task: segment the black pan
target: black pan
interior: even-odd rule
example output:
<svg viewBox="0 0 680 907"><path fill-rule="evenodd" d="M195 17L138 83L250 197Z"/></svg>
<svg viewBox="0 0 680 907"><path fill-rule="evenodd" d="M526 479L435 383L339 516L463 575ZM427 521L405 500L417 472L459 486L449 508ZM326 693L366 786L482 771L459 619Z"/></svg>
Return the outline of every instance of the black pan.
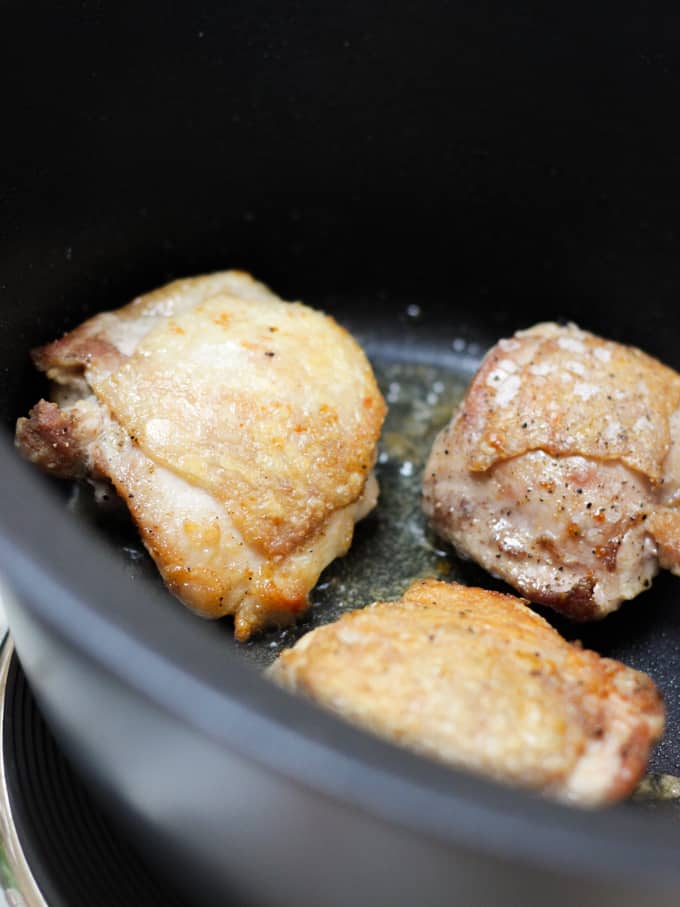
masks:
<svg viewBox="0 0 680 907"><path fill-rule="evenodd" d="M524 5L373 2L188 4L79 2L21 4L12 0L0 6L0 58L5 78L0 180L0 416L6 428L0 447L0 568L12 630L26 675L60 741L117 820L196 904L526 904L671 905L680 897L680 809L674 801L631 802L597 814L581 813L445 769L383 743L272 687L259 676L259 668L304 631L343 610L401 590L414 576L432 574L493 586L486 574L460 562L427 533L417 504L418 473L429 442L489 345L502 335L545 318L569 319L612 338L634 343L680 369L679 132L674 111L680 88L680 21L673 15L644 16L633 2L607 12L582 3L544 13ZM250 270L287 298L302 298L331 312L363 341L392 404L379 471L384 493L378 511L358 529L351 554L325 572L301 627L236 647L228 625L197 621L161 589L127 521L95 514L82 494L51 485L17 460L11 445L11 427L43 390L26 353L92 314L174 277L233 265ZM662 575L651 590L600 624L560 630L651 674L667 698L668 731L652 762L654 771L680 775L680 580Z"/></svg>

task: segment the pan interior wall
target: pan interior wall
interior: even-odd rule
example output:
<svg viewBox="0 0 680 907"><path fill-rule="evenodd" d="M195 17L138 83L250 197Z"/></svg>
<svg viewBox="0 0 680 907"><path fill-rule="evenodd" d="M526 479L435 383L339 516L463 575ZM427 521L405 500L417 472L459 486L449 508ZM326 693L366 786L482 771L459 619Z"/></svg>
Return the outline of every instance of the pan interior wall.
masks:
<svg viewBox="0 0 680 907"><path fill-rule="evenodd" d="M227 267L250 269L285 297L334 301L353 296L379 321L394 319L405 300L435 305L449 325L468 321L493 339L515 326L547 318L572 318L610 337L632 341L678 366L680 247L676 197L680 134L673 111L680 89L680 69L671 65L680 35L678 16L639 17L639 4L623 1L614 12L582 2L536 10L495 2L467 7L438 0L392 5L387 28L383 4L371 0L330 0L322 6L250 2L169 4L149 0L143 22L126 3L37 2L4 4L0 54L12 89L4 93L0 171L0 422L8 426L36 397L27 351L103 308L114 307L173 277Z"/></svg>

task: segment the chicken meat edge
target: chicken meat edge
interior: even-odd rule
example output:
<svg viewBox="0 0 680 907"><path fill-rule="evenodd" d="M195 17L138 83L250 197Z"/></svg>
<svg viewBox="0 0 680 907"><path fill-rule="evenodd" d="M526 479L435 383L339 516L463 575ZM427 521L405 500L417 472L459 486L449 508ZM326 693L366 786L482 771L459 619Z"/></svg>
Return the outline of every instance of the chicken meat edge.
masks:
<svg viewBox="0 0 680 907"><path fill-rule="evenodd" d="M548 605L576 620L600 619L651 586L660 566L680 575L680 379L676 373L637 350L603 340L576 328L547 324L520 333L491 349L450 423L436 439L424 472L423 508L433 528L463 556L473 560L535 602Z"/></svg>
<svg viewBox="0 0 680 907"><path fill-rule="evenodd" d="M52 401L41 400L17 426L16 443L25 457L55 477L109 481L126 504L169 590L199 615L211 618L234 615L236 639L244 641L261 629L289 624L308 606L308 596L325 566L350 548L355 522L374 509L379 491L373 468L385 406L367 360L353 338L329 317L296 303L285 303L248 275L232 271L176 282L137 299L121 310L99 314L56 342L34 352L34 362L52 381Z"/></svg>
<svg viewBox="0 0 680 907"><path fill-rule="evenodd" d="M589 807L615 802L630 794L643 774L653 745L663 733L664 711L660 695L649 676L566 641L547 622L514 596L433 580L416 581L398 601L377 603L310 632L276 659L268 675L283 687L313 700L377 735L454 767L466 769L570 803Z"/></svg>

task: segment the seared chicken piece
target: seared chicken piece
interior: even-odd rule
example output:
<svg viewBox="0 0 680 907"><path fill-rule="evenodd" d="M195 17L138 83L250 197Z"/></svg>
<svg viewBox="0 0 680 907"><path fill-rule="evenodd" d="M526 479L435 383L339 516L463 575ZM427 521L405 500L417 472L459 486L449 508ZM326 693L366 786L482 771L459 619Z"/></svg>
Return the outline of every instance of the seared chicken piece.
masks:
<svg viewBox="0 0 680 907"><path fill-rule="evenodd" d="M307 606L307 597L324 566L349 548L355 523L375 506L378 486L372 472L385 407L368 361L354 340L333 319L301 304L284 302L248 275L232 271L176 282L133 301L122 309L97 315L61 339L34 352L35 363L54 382L53 402L41 401L17 426L16 441L23 454L55 476L109 478L127 505L170 591L207 618L234 614L237 639L244 640L263 627L288 623Z"/></svg>
<svg viewBox="0 0 680 907"><path fill-rule="evenodd" d="M367 729L430 757L579 804L594 805L615 801L631 793L645 769L651 747L662 733L664 720L662 701L650 677L563 640L549 624L513 596L426 579L411 586L400 601L376 604L344 615L337 622L315 629L279 657L269 670L270 677L289 689L304 694Z"/></svg>
<svg viewBox="0 0 680 907"><path fill-rule="evenodd" d="M548 322L501 341L489 352L452 421L435 442L424 475L424 509L436 531L453 544L459 553L474 560L531 599L579 620L601 618L649 586L660 565L680 575L680 375L635 348L604 340L571 325L565 328Z"/></svg>

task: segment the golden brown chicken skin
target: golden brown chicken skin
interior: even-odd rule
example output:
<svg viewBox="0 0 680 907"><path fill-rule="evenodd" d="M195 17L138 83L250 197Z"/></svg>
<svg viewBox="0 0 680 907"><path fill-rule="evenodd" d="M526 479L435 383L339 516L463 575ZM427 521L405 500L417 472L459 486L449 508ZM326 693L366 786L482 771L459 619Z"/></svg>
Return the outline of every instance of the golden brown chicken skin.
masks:
<svg viewBox="0 0 680 907"><path fill-rule="evenodd" d="M306 608L308 595L323 568L351 545L354 524L375 506L378 486L372 472L385 406L368 361L354 339L331 318L300 303L286 303L247 274L231 271L176 282L139 298L120 310L99 314L59 340L34 352L34 362L52 380L52 401L42 401L17 425L16 442L26 457L55 476L109 479L126 503L169 589L194 610L208 618L234 614L237 639L244 640L260 628L288 623Z"/></svg>
<svg viewBox="0 0 680 907"><path fill-rule="evenodd" d="M499 342L488 354L451 422L435 441L424 475L423 508L436 531L453 544L460 554L472 559L534 601L547 604L575 619L600 618L649 587L660 565L680 574L680 375L639 350L597 337L576 327L546 323Z"/></svg>
<svg viewBox="0 0 680 907"><path fill-rule="evenodd" d="M629 795L645 770L651 748L663 731L664 715L661 699L650 677L569 643L517 597L427 579L413 584L398 601L373 604L307 634L291 649L281 654L268 673L277 682L318 702L368 730L437 760L588 807L612 802Z"/></svg>

